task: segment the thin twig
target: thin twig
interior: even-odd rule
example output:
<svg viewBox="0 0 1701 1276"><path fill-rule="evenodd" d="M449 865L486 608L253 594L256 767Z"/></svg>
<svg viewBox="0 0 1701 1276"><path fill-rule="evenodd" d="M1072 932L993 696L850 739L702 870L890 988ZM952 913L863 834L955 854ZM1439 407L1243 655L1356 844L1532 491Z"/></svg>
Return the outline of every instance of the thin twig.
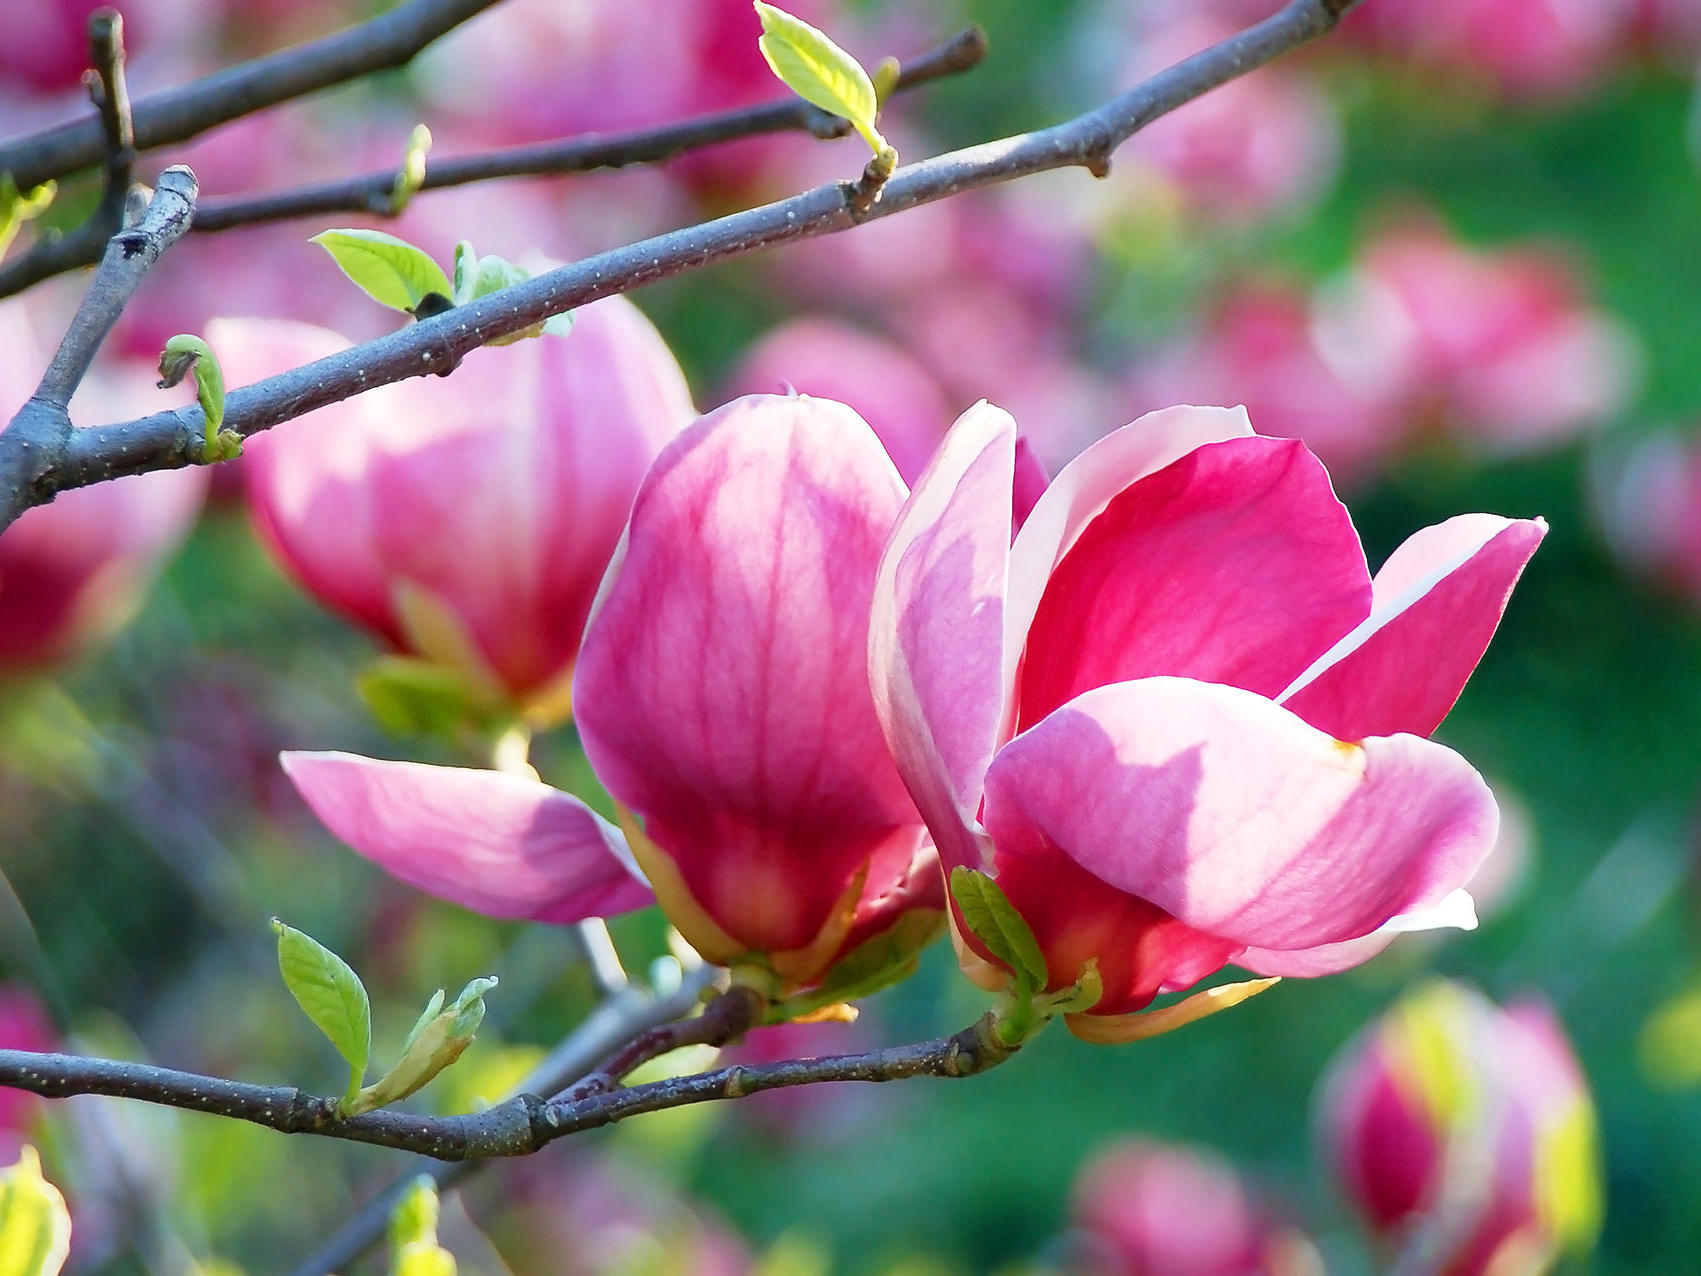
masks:
<svg viewBox="0 0 1701 1276"><path fill-rule="evenodd" d="M468 351L584 303L768 247L840 231L969 190L1072 165L1103 173L1115 148L1145 124L1332 29L1355 0L1291 0L1272 17L1169 68L1100 107L1056 126L948 153L896 171L867 212L856 211L852 183L840 183L582 259L372 341L239 389L227 396L224 426L243 437L385 383L451 370ZM54 492L119 476L186 465L197 459L204 430L199 406L191 405L136 419L67 433L53 453L38 460L33 483L7 482L9 430L0 433L0 531L26 506L50 499Z"/></svg>
<svg viewBox="0 0 1701 1276"><path fill-rule="evenodd" d="M189 84L146 96L134 104L135 147L140 152L187 140L209 129L278 104L382 70L401 66L443 35L494 4L497 0L406 0L390 10L345 30L204 77ZM20 190L91 167L104 158L104 135L99 119L84 117L33 132L0 145L0 173L9 173Z"/></svg>
<svg viewBox="0 0 1701 1276"><path fill-rule="evenodd" d="M850 129L849 122L796 98L723 111L657 127L604 134L587 134L429 162L420 192L511 177L564 175L667 161L687 152L730 141L770 134L802 131L824 140L844 136ZM200 204L191 230L211 232L293 218L343 213L391 217L396 211L392 198L397 172L394 168L260 195L211 198ZM904 91L975 67L985 57L986 40L979 27L969 27L936 48L904 63L894 91ZM6 280L0 275L0 297L6 294Z"/></svg>
<svg viewBox="0 0 1701 1276"><path fill-rule="evenodd" d="M55 1099L84 1093L115 1096L240 1120L285 1133L303 1133L406 1150L446 1161L527 1155L562 1137L612 1124L635 1115L799 1085L851 1081L875 1083L924 1076L958 1078L973 1075L1005 1061L1015 1049L998 1042L991 1014L949 1037L857 1054L795 1060L769 1065L736 1065L698 1074L553 1101L527 1093L475 1115L439 1117L384 1110L346 1118L337 1116L337 1100L288 1087L255 1085L135 1063L0 1049L0 1084Z"/></svg>
<svg viewBox="0 0 1701 1276"><path fill-rule="evenodd" d="M88 20L92 70L84 73L84 81L99 117L106 150L105 183L102 197L87 218L73 230L63 234L50 231L38 237L28 251L0 268L0 298L24 290L41 280L98 261L111 237L123 228L126 203L133 180L136 157L132 110L125 76L122 18L114 9L97 10Z"/></svg>
<svg viewBox="0 0 1701 1276"><path fill-rule="evenodd" d="M721 972L703 965L687 973L675 990L659 996L632 984L602 1003L520 1083L516 1094L555 1095L591 1072L600 1061L650 1029L672 1021L689 1012ZM448 1163L423 1158L398 1175L390 1187L360 1208L312 1255L296 1268L293 1276L321 1276L345 1269L381 1237L396 1202L422 1174L430 1176L440 1191L462 1181L488 1162L475 1159Z"/></svg>

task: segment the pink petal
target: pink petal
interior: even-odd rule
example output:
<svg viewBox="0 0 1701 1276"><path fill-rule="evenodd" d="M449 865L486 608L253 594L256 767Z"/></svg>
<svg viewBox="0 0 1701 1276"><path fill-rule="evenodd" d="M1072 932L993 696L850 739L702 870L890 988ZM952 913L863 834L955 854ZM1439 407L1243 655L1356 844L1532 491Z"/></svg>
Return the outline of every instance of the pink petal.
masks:
<svg viewBox="0 0 1701 1276"><path fill-rule="evenodd" d="M280 756L284 769L310 807L333 833L398 879L435 896L489 916L563 923L630 911L653 903L653 895L633 866L621 834L575 798L533 780L497 772L370 759L346 753L286 752Z"/></svg>
<svg viewBox="0 0 1701 1276"><path fill-rule="evenodd" d="M416 416L419 403L411 385L382 387L283 424L246 442L243 456L250 510L258 533L291 576L327 606L378 634L396 648L405 646L376 546L376 529L367 472L384 436ZM219 319L208 324L207 340L218 353L227 386L243 386L342 350L349 342L330 330L285 320Z"/></svg>
<svg viewBox="0 0 1701 1276"><path fill-rule="evenodd" d="M1003 597L1010 540L1011 500L1016 425L1007 412L983 402L967 411L950 432L895 523L875 584L869 642L869 668L876 709L900 771L948 866L980 864L981 855L973 832L981 785L1005 713L1000 684Z"/></svg>
<svg viewBox="0 0 1701 1276"><path fill-rule="evenodd" d="M1416 533L1392 554L1375 579L1373 613L1316 662L1280 699L1291 711L1339 738L1351 740L1403 732L1428 736L1453 706L1494 633L1516 581L1547 530L1543 520L1511 520L1484 514L1463 515Z"/></svg>
<svg viewBox="0 0 1701 1276"><path fill-rule="evenodd" d="M802 396L749 396L702 418L664 450L639 491L628 529L586 634L574 686L575 713L589 758L612 795L645 818L647 835L676 863L694 901L730 936L761 952L796 950L816 937L854 876L873 860L905 873L922 828L880 732L868 678L869 609L881 552L906 492L892 463L866 423L844 404Z"/></svg>
<svg viewBox="0 0 1701 1276"><path fill-rule="evenodd" d="M1018 681L1017 722L1021 730L1091 686L1159 675L1185 676L1274 695L1368 613L1371 605L1371 584L1356 533L1316 459L1298 441L1252 437L1205 445L1123 490L1090 521L1054 571L1030 626Z"/></svg>
<svg viewBox="0 0 1701 1276"><path fill-rule="evenodd" d="M1038 854L1053 846L1108 883L1150 902L1188 926L1247 945L1282 950L1304 949L1366 936L1391 918L1435 903L1466 883L1493 845L1498 818L1493 798L1478 774L1458 754L1415 736L1380 737L1345 745L1263 698L1228 686L1156 677L1099 688L1078 697L999 750L988 773L983 820L999 851Z"/></svg>
<svg viewBox="0 0 1701 1276"><path fill-rule="evenodd" d="M1205 444L1254 433L1244 409L1180 406L1152 412L1094 442L1064 467L1034 504L1011 548L1009 586L1005 612L1004 683L1011 686L1026 634L1053 568L1063 558L1089 521L1125 488Z"/></svg>

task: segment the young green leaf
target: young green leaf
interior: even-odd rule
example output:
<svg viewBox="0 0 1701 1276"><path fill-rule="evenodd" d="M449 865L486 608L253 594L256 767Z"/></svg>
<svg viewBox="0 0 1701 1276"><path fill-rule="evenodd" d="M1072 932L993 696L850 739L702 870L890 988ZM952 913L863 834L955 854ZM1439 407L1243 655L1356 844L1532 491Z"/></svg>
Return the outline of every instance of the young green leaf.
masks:
<svg viewBox="0 0 1701 1276"><path fill-rule="evenodd" d="M271 924L278 937L279 968L287 987L312 1022L323 1032L350 1065L351 1078L343 1103L350 1104L359 1092L370 1055L371 1027L369 998L359 977L339 956L304 933L273 918Z"/></svg>
<svg viewBox="0 0 1701 1276"><path fill-rule="evenodd" d="M439 265L423 250L383 231L354 228L325 230L309 240L325 248L342 271L376 301L390 308L412 314L428 295L435 294L446 299L452 295L452 286Z"/></svg>
<svg viewBox="0 0 1701 1276"><path fill-rule="evenodd" d="M400 1059L376 1082L345 1102L345 1112L350 1115L381 1108L409 1096L457 1060L471 1043L485 1013L483 995L498 984L495 976L471 980L454 1002L445 1006L442 989L436 993L406 1039Z"/></svg>
<svg viewBox="0 0 1701 1276"><path fill-rule="evenodd" d="M176 386L192 369L195 379L198 401L204 416L204 432L201 464L231 459L241 454L241 439L235 432L222 430L225 401L225 392L221 369L216 356L205 341L191 334L179 334L169 339L163 348L158 367L161 375L156 387L163 389Z"/></svg>
<svg viewBox="0 0 1701 1276"><path fill-rule="evenodd" d="M68 1256L72 1222L62 1194L41 1175L39 1158L34 1148L25 1144L19 1160L8 1169L0 1170L0 1276L57 1276Z"/></svg>
<svg viewBox="0 0 1701 1276"><path fill-rule="evenodd" d="M949 881L950 891L969 930L980 939L990 953L1014 972L1021 987L1030 992L1045 987L1048 977L1046 962L1037 940L1027 922L1014 907L994 880L985 874L960 865L952 869Z"/></svg>
<svg viewBox="0 0 1701 1276"><path fill-rule="evenodd" d="M422 122L412 130L401 167L392 183L389 212L395 216L404 211L413 196L422 187L426 173L426 159L432 144L432 135L428 127Z"/></svg>
<svg viewBox="0 0 1701 1276"><path fill-rule="evenodd" d="M51 180L21 193L10 173L2 173L0 177L0 257L4 254L23 223L41 216L51 205L57 193L57 183Z"/></svg>
<svg viewBox="0 0 1701 1276"><path fill-rule="evenodd" d="M803 99L850 122L878 155L891 149L874 125L879 101L872 80L858 61L817 28L762 0L752 0L763 29L758 48L777 77Z"/></svg>

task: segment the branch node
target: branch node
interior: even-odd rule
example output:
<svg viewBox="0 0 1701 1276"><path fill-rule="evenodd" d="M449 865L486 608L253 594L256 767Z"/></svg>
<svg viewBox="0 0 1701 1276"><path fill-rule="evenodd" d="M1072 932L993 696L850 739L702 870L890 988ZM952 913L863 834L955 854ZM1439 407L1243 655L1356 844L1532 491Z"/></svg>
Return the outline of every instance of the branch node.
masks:
<svg viewBox="0 0 1701 1276"><path fill-rule="evenodd" d="M1093 177L1102 180L1110 176L1112 167L1110 153L1104 150L1090 152L1083 157L1082 164Z"/></svg>

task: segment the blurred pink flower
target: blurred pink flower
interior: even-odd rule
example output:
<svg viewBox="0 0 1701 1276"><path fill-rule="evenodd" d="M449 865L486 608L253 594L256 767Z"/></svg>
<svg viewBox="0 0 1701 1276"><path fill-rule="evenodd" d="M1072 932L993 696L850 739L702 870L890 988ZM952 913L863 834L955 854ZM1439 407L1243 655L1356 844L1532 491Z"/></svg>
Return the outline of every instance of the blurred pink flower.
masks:
<svg viewBox="0 0 1701 1276"><path fill-rule="evenodd" d="M865 662L869 600L881 549L907 489L870 428L845 405L808 397L749 396L704 416L665 448L644 480L585 637L573 684L574 711L587 756L609 792L644 824L624 818L625 835L566 794L516 776L324 754L285 754L291 779L330 830L405 881L490 915L562 922L642 906L653 890L669 919L709 961L769 969L781 990L808 986L862 942L909 923L901 942L917 945L932 937L941 903L933 855L876 724Z"/></svg>
<svg viewBox="0 0 1701 1276"><path fill-rule="evenodd" d="M1694 436L1665 431L1648 435L1629 447L1601 454L1592 466L1591 487L1597 514L1613 549L1629 566L1701 604L1701 446Z"/></svg>
<svg viewBox="0 0 1701 1276"><path fill-rule="evenodd" d="M1151 414L1097 442L1057 475L1012 543L1008 518L1015 426L1007 414L983 404L960 419L897 520L874 594L869 663L881 725L945 866L988 870L1037 935L1053 992L1071 988L1094 960L1104 994L1072 1027L1103 1039L1134 1021L1082 1022L1141 1010L1159 991L1183 989L1232 962L1266 975L1331 973L1366 960L1398 931L1471 923L1465 884L1493 845L1497 813L1486 785L1461 757L1428 741L1474 668L1545 525L1471 514L1416 534L1371 579L1357 537L1322 468L1297 442L1256 437L1243 411L1182 407ZM996 989L1011 973L974 935L958 932L969 977Z"/></svg>
<svg viewBox="0 0 1701 1276"><path fill-rule="evenodd" d="M1337 170L1340 146L1339 123L1329 99L1303 74L1285 66L1264 69L1233 80L1135 133L1112 169L1112 182L1124 182L1123 173L1156 174L1181 196L1188 214L1216 222L1248 223L1309 206L1324 192ZM1136 82L1235 33L1243 24L1170 5L1147 14L1126 83Z"/></svg>
<svg viewBox="0 0 1701 1276"><path fill-rule="evenodd" d="M1411 222L1386 229L1363 247L1356 265L1329 300L1340 312L1322 317L1359 341L1383 341L1393 350L1404 344L1407 379L1414 402L1429 405L1452 433L1489 452L1517 452L1566 439L1609 418L1627 399L1635 369L1635 351L1623 327L1589 306L1575 272L1557 256L1527 249L1474 250L1458 243L1438 225Z"/></svg>
<svg viewBox="0 0 1701 1276"><path fill-rule="evenodd" d="M1600 1224L1601 1188L1593 1106L1561 1025L1543 1003L1527 1001L1502 1010L1466 986L1437 982L1410 994L1347 1046L1332 1067L1320 1095L1323 1141L1339 1185L1375 1235L1416 1269L1442 1276L1528 1276L1547 1271L1561 1253L1586 1253Z"/></svg>
<svg viewBox="0 0 1701 1276"><path fill-rule="evenodd" d="M456 669L479 693L545 721L559 718L589 607L650 460L693 414L680 368L654 328L625 299L611 298L579 309L571 334L474 351L447 380L416 380L377 389L256 438L248 446L251 503L257 527L287 571L326 605L373 631L393 648ZM207 332L232 384L247 383L333 352L344 344L335 334L302 325L244 320L215 322Z"/></svg>
<svg viewBox="0 0 1701 1276"><path fill-rule="evenodd" d="M1301 1276L1323 1270L1314 1250L1302 1235L1282 1225L1253 1195L1228 1162L1205 1150L1128 1139L1103 1150L1083 1169L1074 1186L1072 1215L1076 1231L1078 1261L1069 1268L1080 1276Z"/></svg>
<svg viewBox="0 0 1701 1276"><path fill-rule="evenodd" d="M1349 14L1342 32L1358 34L1389 55L1427 69L1474 80L1499 93L1516 98L1551 98L1579 94L1599 79L1621 48L1630 17L1632 0L1431 0L1427 3L1365 4Z"/></svg>
<svg viewBox="0 0 1701 1276"><path fill-rule="evenodd" d="M1301 439L1323 460L1336 483L1350 487L1379 472L1389 458L1407 443L1410 423L1403 347L1392 350L1361 329L1354 341L1331 342L1319 330L1310 295L1297 285L1267 278L1237 285L1211 309L1197 331L1157 353L1138 368L1132 380L1136 398L1143 408L1178 402L1242 403L1265 434Z"/></svg>
<svg viewBox="0 0 1701 1276"><path fill-rule="evenodd" d="M0 674L37 671L74 656L122 626L138 609L156 572L189 531L200 508L208 471L191 468L124 478L63 492L48 504L29 509L0 535ZM29 398L48 360L23 301L0 307L0 426ZM72 404L76 419L101 421L157 407L154 370L121 361L102 361L86 377Z"/></svg>
<svg viewBox="0 0 1701 1276"><path fill-rule="evenodd" d="M18 984L0 983L0 1049L47 1051L57 1048L57 1040L46 1011L34 994ZM21 1091L0 1087L0 1167L8 1166L15 1161L25 1133L40 1109L42 1101L35 1096Z"/></svg>

